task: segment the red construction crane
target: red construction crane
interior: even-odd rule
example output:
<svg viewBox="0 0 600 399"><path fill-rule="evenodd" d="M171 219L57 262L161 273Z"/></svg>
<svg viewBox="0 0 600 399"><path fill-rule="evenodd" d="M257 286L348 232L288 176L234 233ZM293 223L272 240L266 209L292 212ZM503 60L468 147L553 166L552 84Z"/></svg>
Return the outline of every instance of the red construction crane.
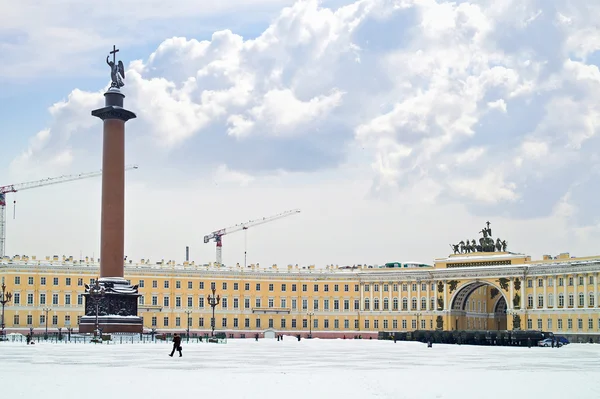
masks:
<svg viewBox="0 0 600 399"><path fill-rule="evenodd" d="M9 185L0 187L0 259L2 259L5 255L6 228L5 224L6 218L6 194L25 190L40 187L51 185L100 176L102 174L102 170L98 171L73 175L68 175L52 178L48 178L41 180ZM137 165L125 166L126 171L133 169L138 169Z"/></svg>
<svg viewBox="0 0 600 399"><path fill-rule="evenodd" d="M208 243L211 239L216 242L216 262L218 266L222 265L222 236L243 230L246 230L251 227L266 223L289 216L302 212L298 208L293 210L288 211L269 217L265 217L261 219L253 220L215 231L209 234L204 236L204 243ZM245 259L246 257L246 250L245 252Z"/></svg>

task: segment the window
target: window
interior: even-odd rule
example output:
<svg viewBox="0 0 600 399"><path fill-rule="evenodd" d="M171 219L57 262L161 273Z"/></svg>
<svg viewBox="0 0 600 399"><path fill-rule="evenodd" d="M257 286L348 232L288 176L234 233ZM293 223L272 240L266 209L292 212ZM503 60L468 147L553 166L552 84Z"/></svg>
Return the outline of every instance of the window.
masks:
<svg viewBox="0 0 600 399"><path fill-rule="evenodd" d="M402 290L403 292L407 292L408 290L407 284L402 284Z"/></svg>
<svg viewBox="0 0 600 399"><path fill-rule="evenodd" d="M181 320L179 316L178 315L175 319L175 325L176 327L180 327L181 323Z"/></svg>
<svg viewBox="0 0 600 399"><path fill-rule="evenodd" d="M538 287L542 287L544 286L543 281L543 279L542 278L538 278Z"/></svg>
<svg viewBox="0 0 600 399"><path fill-rule="evenodd" d="M354 321L354 329L358 329L359 327L359 321L360 320L356 319Z"/></svg>
<svg viewBox="0 0 600 399"><path fill-rule="evenodd" d="M14 279L14 283L15 285L19 285L20 283L20 276L15 276ZM17 317L17 321L18 319L18 315L16 315Z"/></svg>
<svg viewBox="0 0 600 399"><path fill-rule="evenodd" d="M169 323L169 317L167 316L166 315L163 319L163 323L164 327L168 327Z"/></svg>
<svg viewBox="0 0 600 399"><path fill-rule="evenodd" d="M379 327L379 322L378 320L374 320L374 329L378 329Z"/></svg>
<svg viewBox="0 0 600 399"><path fill-rule="evenodd" d="M313 302L313 310L318 310L319 308L319 301L318 299L314 299Z"/></svg>
<svg viewBox="0 0 600 399"><path fill-rule="evenodd" d="M340 285L336 284L334 286L334 292L338 292L339 290L339 286Z"/></svg>
<svg viewBox="0 0 600 399"><path fill-rule="evenodd" d="M365 298L364 303L364 310L370 310L370 300L367 298Z"/></svg>
<svg viewBox="0 0 600 399"><path fill-rule="evenodd" d="M40 285L46 285L46 277L41 277L40 280Z"/></svg>
<svg viewBox="0 0 600 399"><path fill-rule="evenodd" d="M34 303L34 294L32 293L28 293L27 296L27 305L33 305Z"/></svg>
<svg viewBox="0 0 600 399"><path fill-rule="evenodd" d="M164 296L163 301L163 306L165 307L169 307L169 296Z"/></svg>
<svg viewBox="0 0 600 399"><path fill-rule="evenodd" d="M548 287L553 287L554 283L553 279L552 277L548 277L548 283L547 281Z"/></svg>
<svg viewBox="0 0 600 399"><path fill-rule="evenodd" d="M296 319L292 319L292 328L295 328L293 329L297 328L297 321Z"/></svg>
<svg viewBox="0 0 600 399"><path fill-rule="evenodd" d="M59 301L57 300L59 299L58 294L53 294L52 297L52 304L54 305L58 305Z"/></svg>
<svg viewBox="0 0 600 399"><path fill-rule="evenodd" d="M346 311L350 310L350 301L348 299L344 299L344 310Z"/></svg>
<svg viewBox="0 0 600 399"><path fill-rule="evenodd" d="M157 288L157 280L153 280L152 283L152 288Z"/></svg>
<svg viewBox="0 0 600 399"><path fill-rule="evenodd" d="M405 296L403 299L402 297L402 310L406 311L407 309L408 311L408 300Z"/></svg>
<svg viewBox="0 0 600 399"><path fill-rule="evenodd" d="M379 310L379 304L380 306L379 299L380 298L374 298L373 305L373 310Z"/></svg>
<svg viewBox="0 0 600 399"><path fill-rule="evenodd" d="M344 329L349 329L349 320L345 319L347 320L344 320Z"/></svg>
<svg viewBox="0 0 600 399"><path fill-rule="evenodd" d="M200 317L198 320L198 323L199 327L204 327L204 317Z"/></svg>
<svg viewBox="0 0 600 399"><path fill-rule="evenodd" d="M268 289L270 292L274 291L274 284L270 283L268 287Z"/></svg>
<svg viewBox="0 0 600 399"><path fill-rule="evenodd" d="M187 299L187 307L189 308L193 307L193 298L192 296L188 296Z"/></svg>
<svg viewBox="0 0 600 399"><path fill-rule="evenodd" d="M544 305L544 299L543 295L538 295L538 308L542 308ZM541 327L540 328L541 330Z"/></svg>
<svg viewBox="0 0 600 399"><path fill-rule="evenodd" d="M143 305L144 303L144 296L142 295L138 297L138 303L139 305ZM79 301L79 297L78 295L78 299Z"/></svg>
<svg viewBox="0 0 600 399"><path fill-rule="evenodd" d="M249 283L245 283L244 288L247 292L248 291L250 290L250 285Z"/></svg>
<svg viewBox="0 0 600 399"><path fill-rule="evenodd" d="M393 310L396 311L398 310L398 305L399 303L398 298L393 298Z"/></svg>
<svg viewBox="0 0 600 399"><path fill-rule="evenodd" d="M532 288L533 287L533 283L532 279L528 279L527 282L527 286L528 288Z"/></svg>
<svg viewBox="0 0 600 399"><path fill-rule="evenodd" d="M222 309L227 309L228 307L228 299L226 298L222 298L221 301Z"/></svg>
<svg viewBox="0 0 600 399"><path fill-rule="evenodd" d="M568 280L568 284L569 286L573 286L573 277L569 277Z"/></svg>
<svg viewBox="0 0 600 399"><path fill-rule="evenodd" d="M164 288L167 289L169 288L169 282L170 281L166 280L164 282ZM168 318L167 319L168 321Z"/></svg>
<svg viewBox="0 0 600 399"><path fill-rule="evenodd" d="M533 295L528 295L528 299L527 306L528 308L532 308L533 306Z"/></svg>
<svg viewBox="0 0 600 399"><path fill-rule="evenodd" d="M53 285L56 286L59 284L59 280L58 277L54 277L53 280Z"/></svg>
<svg viewBox="0 0 600 399"><path fill-rule="evenodd" d="M348 292L349 290L349 286L350 285L346 284L344 286L344 292Z"/></svg>
<svg viewBox="0 0 600 399"><path fill-rule="evenodd" d="M227 319L228 318L224 317L222 319L222 327L227 327Z"/></svg>
<svg viewBox="0 0 600 399"><path fill-rule="evenodd" d="M291 290L292 292L296 292L297 291L297 287L296 284L292 284Z"/></svg>
<svg viewBox="0 0 600 399"><path fill-rule="evenodd" d="M259 318L257 318L255 324L256 328L260 328L261 327L261 323Z"/></svg>
<svg viewBox="0 0 600 399"><path fill-rule="evenodd" d="M428 286L424 283L422 283L421 286L421 291L426 291L427 287Z"/></svg>
<svg viewBox="0 0 600 399"><path fill-rule="evenodd" d="M365 292L369 292L370 289L369 284L365 284L364 286L364 290Z"/></svg>
<svg viewBox="0 0 600 399"><path fill-rule="evenodd" d="M68 305L68 307L71 303L71 295L69 294L65 294L65 305Z"/></svg>
<svg viewBox="0 0 600 399"><path fill-rule="evenodd" d="M583 293L579 293L579 307L583 307L585 302L585 294Z"/></svg>
<svg viewBox="0 0 600 399"><path fill-rule="evenodd" d="M339 310L340 308L340 301L338 299L334 299L334 310Z"/></svg>
<svg viewBox="0 0 600 399"><path fill-rule="evenodd" d="M261 306L261 300L260 298L256 298L255 303L255 307L260 308Z"/></svg>
<svg viewBox="0 0 600 399"><path fill-rule="evenodd" d="M223 290L227 290L227 282L223 282L222 284L222 288Z"/></svg>
<svg viewBox="0 0 600 399"><path fill-rule="evenodd" d="M152 296L151 299L151 304L154 306L158 306L158 297L156 296Z"/></svg>
<svg viewBox="0 0 600 399"><path fill-rule="evenodd" d="M314 284L313 286L313 290L314 292L318 292L319 290L318 284Z"/></svg>
<svg viewBox="0 0 600 399"><path fill-rule="evenodd" d="M588 283L593 285L594 284L593 280L593 276L590 275L589 278Z"/></svg>
<svg viewBox="0 0 600 399"><path fill-rule="evenodd" d="M567 321L567 327L568 329L572 329L573 327L572 319L570 317Z"/></svg>
<svg viewBox="0 0 600 399"><path fill-rule="evenodd" d="M379 292L379 284L374 284L374 292Z"/></svg>
<svg viewBox="0 0 600 399"><path fill-rule="evenodd" d="M411 320L411 327L412 329L416 329L417 327L417 321L415 320Z"/></svg>
<svg viewBox="0 0 600 399"><path fill-rule="evenodd" d="M548 306L550 307L554 307L554 297L552 293L551 293L549 294L548 295Z"/></svg>
<svg viewBox="0 0 600 399"><path fill-rule="evenodd" d="M34 283L34 278L32 277L28 277L28 285L33 285ZM30 324L29 322L28 324Z"/></svg>
<svg viewBox="0 0 600 399"><path fill-rule="evenodd" d="M359 299L355 299L354 302L354 310L359 310L360 308L360 303Z"/></svg>
<svg viewBox="0 0 600 399"><path fill-rule="evenodd" d="M306 310L308 309L307 300L308 299L302 299L302 310Z"/></svg>
<svg viewBox="0 0 600 399"><path fill-rule="evenodd" d="M552 319L550 318L548 318L547 322L547 326L548 330L552 330Z"/></svg>
<svg viewBox="0 0 600 399"><path fill-rule="evenodd" d="M593 328L593 319L588 319L588 329L592 330Z"/></svg>
<svg viewBox="0 0 600 399"><path fill-rule="evenodd" d="M45 305L46 303L46 295L45 293L41 293L40 296L40 305Z"/></svg>
<svg viewBox="0 0 600 399"><path fill-rule="evenodd" d="M286 284L281 284L281 290L282 292L286 292Z"/></svg>
<svg viewBox="0 0 600 399"><path fill-rule="evenodd" d="M327 284L324 285L324 290L325 292L329 292L329 285Z"/></svg>
<svg viewBox="0 0 600 399"><path fill-rule="evenodd" d="M233 303L233 307L234 309L238 309L239 307L239 298L234 298Z"/></svg>
<svg viewBox="0 0 600 399"><path fill-rule="evenodd" d="M532 326L532 319L529 319L528 317L527 322L527 327L530 331L533 327Z"/></svg>
<svg viewBox="0 0 600 399"><path fill-rule="evenodd" d="M537 322L537 326L538 330L542 330L543 326L543 324L541 323L543 323L542 319L538 319Z"/></svg>
<svg viewBox="0 0 600 399"><path fill-rule="evenodd" d="M594 294L595 293L591 292L589 294L589 305L590 307L594 307L595 305L595 299Z"/></svg>
<svg viewBox="0 0 600 399"><path fill-rule="evenodd" d="M384 292L388 292L389 289L388 284L384 284L383 286L383 290Z"/></svg>
<svg viewBox="0 0 600 399"><path fill-rule="evenodd" d="M308 323L307 319L303 319L302 322L302 328L308 328Z"/></svg>
<svg viewBox="0 0 600 399"><path fill-rule="evenodd" d="M563 327L562 319L558 319L557 322L557 326L560 331L561 329L562 331Z"/></svg>
<svg viewBox="0 0 600 399"><path fill-rule="evenodd" d="M249 298L245 298L244 301L244 307L245 309L249 309L250 307L250 300Z"/></svg>
<svg viewBox="0 0 600 399"><path fill-rule="evenodd" d="M202 290L204 289L204 283L205 282L201 281L199 283L199 289Z"/></svg>
<svg viewBox="0 0 600 399"><path fill-rule="evenodd" d="M560 293L558 296L558 306L562 308L563 306L564 308L564 294Z"/></svg>
<svg viewBox="0 0 600 399"><path fill-rule="evenodd" d="M187 288L189 289L193 289L193 283L192 281L188 281Z"/></svg>
<svg viewBox="0 0 600 399"><path fill-rule="evenodd" d="M584 278L585 277L581 276L579 278L579 283L577 284L581 286L584 285Z"/></svg>
<svg viewBox="0 0 600 399"><path fill-rule="evenodd" d="M412 291L415 292L417 291L417 284L413 283L412 286Z"/></svg>
<svg viewBox="0 0 600 399"><path fill-rule="evenodd" d="M369 329L370 327L370 322L369 320L365 320L364 323L364 327L365 329Z"/></svg>
<svg viewBox="0 0 600 399"><path fill-rule="evenodd" d="M138 287L140 288L144 288L144 280L139 280Z"/></svg>
<svg viewBox="0 0 600 399"><path fill-rule="evenodd" d="M19 315L18 314L13 316L13 324L16 326L18 326L20 322L19 317Z"/></svg>
<svg viewBox="0 0 600 399"><path fill-rule="evenodd" d="M564 286L564 280L562 277L558 279L558 286L560 287Z"/></svg>
<svg viewBox="0 0 600 399"><path fill-rule="evenodd" d="M238 328L239 327L239 323L238 318L234 318L233 321L233 326L234 328Z"/></svg>
<svg viewBox="0 0 600 399"><path fill-rule="evenodd" d="M398 323L396 319L395 318L392 322L392 327L393 329L397 329L398 327Z"/></svg>
<svg viewBox="0 0 600 399"><path fill-rule="evenodd" d="M427 307L427 299L424 297L422 297L421 300L421 310L425 310Z"/></svg>
<svg viewBox="0 0 600 399"><path fill-rule="evenodd" d="M274 299L272 298L268 298L268 306L269 308L273 308L274 306Z"/></svg>
<svg viewBox="0 0 600 399"><path fill-rule="evenodd" d="M357 284L355 284L354 289L355 292L359 292L359 285ZM357 326L356 328L358 328Z"/></svg>
<svg viewBox="0 0 600 399"><path fill-rule="evenodd" d="M411 303L411 309L413 310L417 310L417 298L415 297L413 297Z"/></svg>
<svg viewBox="0 0 600 399"><path fill-rule="evenodd" d="M569 302L568 305L569 307L573 307L574 305L574 295L571 293L570 293L568 298Z"/></svg>
<svg viewBox="0 0 600 399"><path fill-rule="evenodd" d="M260 283L257 283L256 286L256 291L260 291Z"/></svg>
<svg viewBox="0 0 600 399"><path fill-rule="evenodd" d="M280 328L285 329L286 327L286 321L283 317L280 321Z"/></svg>
<svg viewBox="0 0 600 399"><path fill-rule="evenodd" d="M398 284L394 283L393 286L393 290L394 292L398 292Z"/></svg>
<svg viewBox="0 0 600 399"><path fill-rule="evenodd" d="M67 277L65 280L65 282L66 286L70 286L71 284L71 278Z"/></svg>
<svg viewBox="0 0 600 399"><path fill-rule="evenodd" d="M236 291L240 290L239 289L239 283L234 283L233 285L233 289Z"/></svg>
<svg viewBox="0 0 600 399"><path fill-rule="evenodd" d="M578 329L581 329L579 330L583 329L583 319L579 318L578 321Z"/></svg>

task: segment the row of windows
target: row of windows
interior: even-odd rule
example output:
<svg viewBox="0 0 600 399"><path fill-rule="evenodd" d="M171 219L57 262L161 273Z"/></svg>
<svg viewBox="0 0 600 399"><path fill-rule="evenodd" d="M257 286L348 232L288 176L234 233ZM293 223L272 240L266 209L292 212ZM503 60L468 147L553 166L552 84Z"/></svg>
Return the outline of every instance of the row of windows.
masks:
<svg viewBox="0 0 600 399"><path fill-rule="evenodd" d="M591 292L588 295L588 301L587 306L594 307L596 302L595 293ZM583 293L578 293L578 307L584 307L585 303L586 295ZM569 293L567 297L568 301L568 307L575 307L575 297L573 293ZM565 297L563 293L559 293L558 296L558 307L563 308L565 305ZM544 295L540 294L537 299L537 308L544 308ZM528 295L527 300L527 308L534 308L534 295ZM548 296L548 301L547 306L551 307L555 307L554 300L554 296L551 292Z"/></svg>
<svg viewBox="0 0 600 399"><path fill-rule="evenodd" d="M56 327L59 323L59 315L53 315L51 319L51 325ZM16 314L13 317L13 322L14 326L19 326L21 321L20 315ZM26 315L26 323L29 327L33 325L33 315L28 314L30 315ZM39 326L45 326L46 322L46 318L45 314L39 316ZM71 323L71 315L64 315L64 325L69 326ZM77 316L77 325L78 325L82 316Z"/></svg>
<svg viewBox="0 0 600 399"><path fill-rule="evenodd" d="M21 294L17 292L13 294L13 298L12 300L14 305L22 305ZM47 305L47 293L39 293L39 305ZM67 306L72 305L72 294L64 294L64 300L63 305ZM34 293L28 293L27 295L26 304L29 305L34 305ZM55 293L51 297L51 305L59 305L59 294ZM77 294L77 305L83 305L83 294Z"/></svg>
<svg viewBox="0 0 600 399"><path fill-rule="evenodd" d="M21 277L19 276L15 276L14 279L14 284L16 285L20 285L21 283ZM27 284L30 285L34 285L34 277L30 276L28 277L27 278ZM65 285L67 286L71 286L72 280L70 277L66 277L65 280ZM46 285L47 283L47 278L45 277L40 277L40 285ZM59 278L57 277L53 277L52 280L54 286L58 286L59 284ZM77 286L83 286L83 278L78 278L77 281Z"/></svg>
<svg viewBox="0 0 600 399"><path fill-rule="evenodd" d="M576 279L573 277L567 277L567 286L574 286L575 281L577 281L578 285L581 286L585 285L585 276L580 276ZM554 277L548 277L547 282L547 287L554 287ZM537 287L544 287L544 278L537 278ZM565 278L559 276L558 281L558 286L563 287L565 282ZM527 288L533 288L534 283L534 279L527 279ZM594 276L588 276L588 284L593 285L594 283Z"/></svg>
<svg viewBox="0 0 600 399"><path fill-rule="evenodd" d="M577 330L584 330L584 318L577 318ZM588 317L587 322L587 327L590 331L594 329L594 319ZM573 318L567 318L566 326L567 330L573 330ZM563 319L559 318L557 321L557 330L563 330L564 326ZM551 331L553 330L553 321L550 317L547 321L547 329ZM542 331L543 327L543 319L539 318L541 319L537 319L537 329ZM528 330L533 328L533 319L527 319L527 326ZM597 322L598 329L600 329L600 318Z"/></svg>

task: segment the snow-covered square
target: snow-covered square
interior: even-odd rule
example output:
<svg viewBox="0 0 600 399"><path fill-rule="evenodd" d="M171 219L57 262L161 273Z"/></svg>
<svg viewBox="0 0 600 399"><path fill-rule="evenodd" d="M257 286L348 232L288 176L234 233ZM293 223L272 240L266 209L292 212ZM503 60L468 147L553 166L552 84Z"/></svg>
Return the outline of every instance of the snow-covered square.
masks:
<svg viewBox="0 0 600 399"><path fill-rule="evenodd" d="M600 345L572 344L559 349L539 348L434 345L432 349L421 343L368 340L303 340L299 342L292 337L286 337L282 342L272 339L250 340L230 340L225 344L189 343L183 342L183 357L168 357L171 347L168 342L154 343L104 344L44 343L28 346L23 343L5 342L0 345L0 370L3 397L79 399L108 398L287 398L291 399L320 398L411 398L479 398L498 397L521 398L600 398Z"/></svg>

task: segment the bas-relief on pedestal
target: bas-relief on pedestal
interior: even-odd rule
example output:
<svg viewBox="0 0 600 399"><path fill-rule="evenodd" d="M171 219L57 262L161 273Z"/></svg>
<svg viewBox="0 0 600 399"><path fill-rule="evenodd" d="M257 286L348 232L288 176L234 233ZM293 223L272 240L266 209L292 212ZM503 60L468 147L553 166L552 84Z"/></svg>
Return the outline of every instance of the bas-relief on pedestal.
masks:
<svg viewBox="0 0 600 399"><path fill-rule="evenodd" d="M103 333L118 332L143 332L143 319L137 315L138 293L138 286L129 284L124 275L124 122L137 117L134 113L123 108L124 96L119 89L124 86L125 73L122 61L116 61L116 54L119 50L113 46L113 60L109 62L109 56L106 61L111 68L111 86L105 94L105 107L92 111L92 115L103 120L104 126L103 151L102 208L100 273L99 284L104 287L105 293L98 303L98 324ZM95 330L96 316L96 305L90 294L90 287L86 286L85 296L85 315L81 319L79 325L80 332L91 332Z"/></svg>

